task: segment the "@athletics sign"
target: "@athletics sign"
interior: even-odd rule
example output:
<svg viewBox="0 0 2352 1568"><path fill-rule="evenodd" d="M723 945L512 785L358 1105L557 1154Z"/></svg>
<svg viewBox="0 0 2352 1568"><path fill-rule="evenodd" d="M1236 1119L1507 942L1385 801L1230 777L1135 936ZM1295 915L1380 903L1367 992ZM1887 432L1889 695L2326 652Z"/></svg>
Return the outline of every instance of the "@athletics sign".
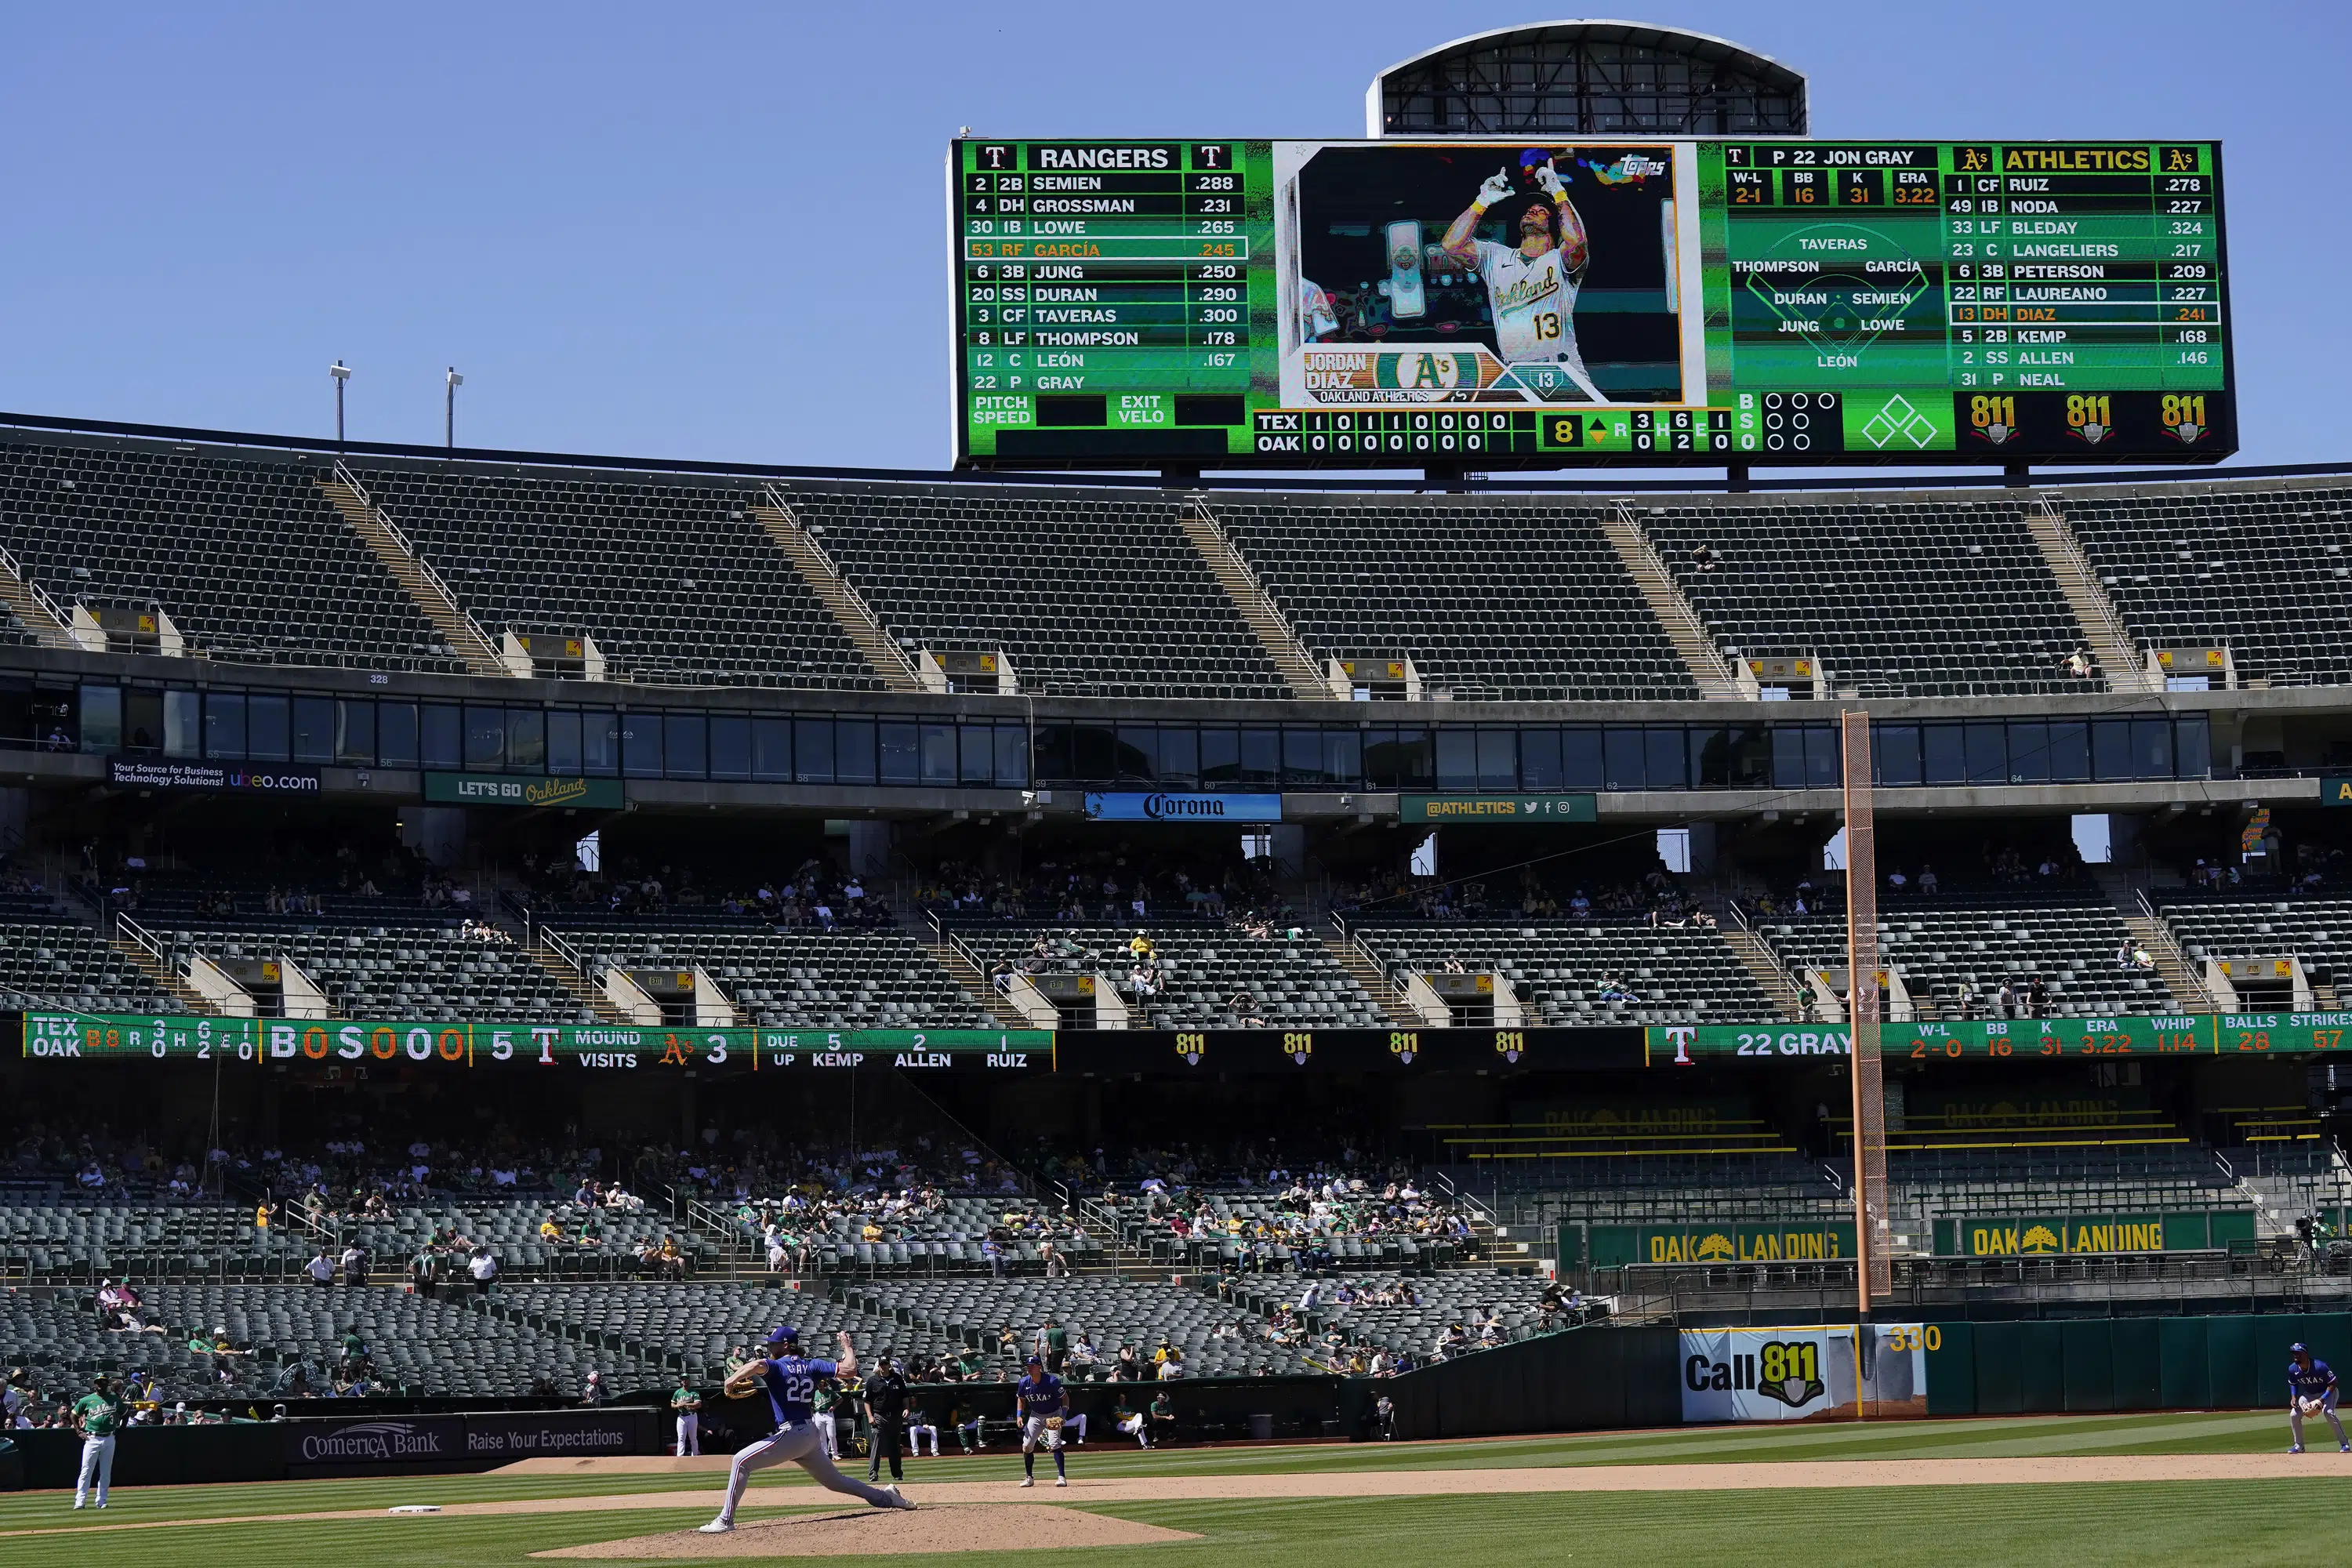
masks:
<svg viewBox="0 0 2352 1568"><path fill-rule="evenodd" d="M1282 797L1279 794L1155 793L1087 793L1085 797L1086 816L1094 820L1122 821L1279 822L1282 817Z"/></svg>
<svg viewBox="0 0 2352 1568"><path fill-rule="evenodd" d="M1400 815L1402 822L1523 823L1549 821L1591 822L1597 820L1596 797L1591 794L1514 795L1442 795L1407 794L1400 795Z"/></svg>

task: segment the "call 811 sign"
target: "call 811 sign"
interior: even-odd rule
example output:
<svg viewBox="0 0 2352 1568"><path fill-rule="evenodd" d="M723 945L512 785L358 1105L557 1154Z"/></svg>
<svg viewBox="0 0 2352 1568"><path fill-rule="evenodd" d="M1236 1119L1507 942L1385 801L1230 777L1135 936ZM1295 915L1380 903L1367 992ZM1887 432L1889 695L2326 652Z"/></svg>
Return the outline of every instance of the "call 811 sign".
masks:
<svg viewBox="0 0 2352 1568"><path fill-rule="evenodd" d="M1355 142L1233 140L956 142L949 153L957 464L968 467L1553 467L1579 464L2211 462L2235 449L2220 146L2210 142L2098 142L1708 141Z"/></svg>

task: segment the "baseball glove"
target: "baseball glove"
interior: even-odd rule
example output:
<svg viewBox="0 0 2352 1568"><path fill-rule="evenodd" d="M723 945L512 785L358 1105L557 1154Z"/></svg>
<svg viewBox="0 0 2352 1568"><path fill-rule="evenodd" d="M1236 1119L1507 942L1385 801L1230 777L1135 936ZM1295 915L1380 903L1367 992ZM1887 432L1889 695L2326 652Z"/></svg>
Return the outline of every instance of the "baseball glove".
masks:
<svg viewBox="0 0 2352 1568"><path fill-rule="evenodd" d="M1045 1417L1045 1424L1047 1430L1052 1431L1059 1431L1065 1425L1065 1416L1058 1415L1052 1415Z"/></svg>
<svg viewBox="0 0 2352 1568"><path fill-rule="evenodd" d="M2304 1397L2297 1401L2299 1412L2305 1417L2318 1416L2324 1409L2324 1400L2316 1397Z"/></svg>

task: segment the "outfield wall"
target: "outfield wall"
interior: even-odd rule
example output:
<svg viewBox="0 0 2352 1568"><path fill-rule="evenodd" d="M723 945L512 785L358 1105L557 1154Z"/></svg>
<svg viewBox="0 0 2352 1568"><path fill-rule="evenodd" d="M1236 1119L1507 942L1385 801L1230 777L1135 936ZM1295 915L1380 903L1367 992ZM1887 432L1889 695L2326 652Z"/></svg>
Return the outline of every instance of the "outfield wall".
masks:
<svg viewBox="0 0 2352 1568"><path fill-rule="evenodd" d="M1938 1415L2284 1406L2288 1346L2301 1341L2319 1358L2340 1367L2352 1363L2352 1312L1942 1323L1927 1353L1928 1412Z"/></svg>

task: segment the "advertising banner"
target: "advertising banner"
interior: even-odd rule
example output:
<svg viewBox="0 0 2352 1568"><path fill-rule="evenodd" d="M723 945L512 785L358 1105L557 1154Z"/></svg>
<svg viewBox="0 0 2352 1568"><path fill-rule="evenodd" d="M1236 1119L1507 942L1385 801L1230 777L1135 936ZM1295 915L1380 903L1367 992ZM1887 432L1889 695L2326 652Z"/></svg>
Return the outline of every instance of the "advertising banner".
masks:
<svg viewBox="0 0 2352 1568"><path fill-rule="evenodd" d="M1109 821L1225 822L1279 822L1282 817L1282 798L1279 794L1146 793L1087 793L1085 796L1085 813L1090 819Z"/></svg>
<svg viewBox="0 0 2352 1568"><path fill-rule="evenodd" d="M115 787L148 790L249 793L298 796L320 795L322 784L319 767L279 763L218 763L115 757L109 759L109 783Z"/></svg>
<svg viewBox="0 0 2352 1568"><path fill-rule="evenodd" d="M286 1465L296 1473L399 1465L447 1468L466 1459L463 1415L380 1416L289 1421L283 1426Z"/></svg>
<svg viewBox="0 0 2352 1568"><path fill-rule="evenodd" d="M1842 1260L1855 1258L1854 1223L1804 1216L1781 1223L1670 1226L1591 1226L1589 1262L1593 1268L1634 1265L1722 1265Z"/></svg>
<svg viewBox="0 0 2352 1568"><path fill-rule="evenodd" d="M1594 822L1597 818L1597 798L1590 794L1528 795L1501 795L1405 794L1400 796L1401 820L1409 823L1520 824L1555 822Z"/></svg>
<svg viewBox="0 0 2352 1568"><path fill-rule="evenodd" d="M1941 1335L1932 1325L1848 1325L1684 1331L1681 1334L1682 1409L1685 1423L1831 1420L1923 1415L1927 1415L1926 1352Z"/></svg>
<svg viewBox="0 0 2352 1568"><path fill-rule="evenodd" d="M659 1450L658 1413L649 1407L421 1415L382 1415L292 1420L282 1426L285 1464L296 1476L412 1468L420 1470L455 1470L535 1457L604 1457L655 1453Z"/></svg>
<svg viewBox="0 0 2352 1568"><path fill-rule="evenodd" d="M2137 1254L2172 1251L2229 1250L2234 1242L2251 1247L2256 1237L2253 1211L2244 1209L2191 1213L1971 1215L1936 1219L1932 1232L1937 1256L1988 1257Z"/></svg>
<svg viewBox="0 0 2352 1568"><path fill-rule="evenodd" d="M657 1426L662 1415L651 1408L613 1408L602 1410L468 1414L465 1418L465 1452L467 1458L505 1460L541 1457L606 1457L659 1452Z"/></svg>
<svg viewBox="0 0 2352 1568"><path fill-rule="evenodd" d="M428 772L423 775L423 795L427 803L533 807L583 807L593 809L621 809L625 805L624 784L617 778L554 777L522 777L487 773Z"/></svg>

